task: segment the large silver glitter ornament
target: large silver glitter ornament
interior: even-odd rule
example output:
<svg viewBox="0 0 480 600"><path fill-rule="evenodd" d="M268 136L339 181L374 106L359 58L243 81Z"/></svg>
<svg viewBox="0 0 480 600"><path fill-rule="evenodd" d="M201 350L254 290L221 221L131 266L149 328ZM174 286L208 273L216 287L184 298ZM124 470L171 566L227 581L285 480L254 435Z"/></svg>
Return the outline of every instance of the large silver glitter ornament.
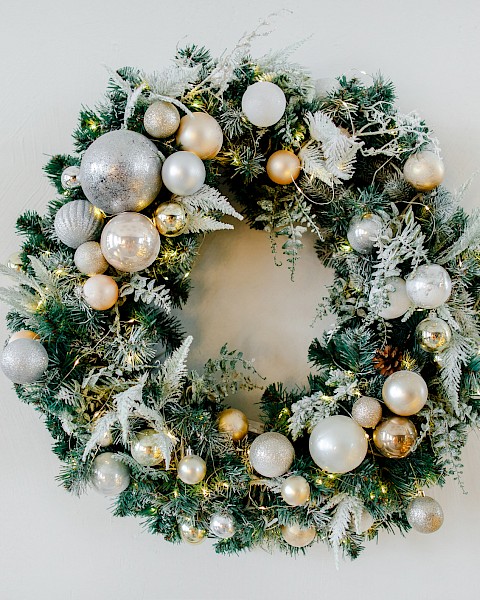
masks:
<svg viewBox="0 0 480 600"><path fill-rule="evenodd" d="M443 511L439 503L433 498L426 496L419 496L411 500L406 510L407 519L412 528L421 533L432 533L436 531L442 526L444 519Z"/></svg>
<svg viewBox="0 0 480 600"><path fill-rule="evenodd" d="M303 527L296 523L292 524L281 526L281 533L284 540L291 546L299 548L309 545L314 539L316 535L316 529L313 527Z"/></svg>
<svg viewBox="0 0 480 600"><path fill-rule="evenodd" d="M172 200L172 201L163 203L159 205L154 214L154 222L160 234L169 237L174 237L183 233L187 226L187 213L184 207L181 203Z"/></svg>
<svg viewBox="0 0 480 600"><path fill-rule="evenodd" d="M444 320L437 317L428 317L420 322L416 328L416 338L420 346L424 351L431 352L438 352L443 350L451 343L452 333L450 326Z"/></svg>
<svg viewBox="0 0 480 600"><path fill-rule="evenodd" d="M353 470L361 464L367 453L368 445L366 433L353 419L342 415L334 415L323 419L315 426L310 436L309 445L309 451L315 463L322 469L331 473L343 473Z"/></svg>
<svg viewBox="0 0 480 600"><path fill-rule="evenodd" d="M281 119L285 111L286 105L286 98L282 89L277 85L271 82L265 81L259 81L248 86L242 97L242 110L250 122L257 127L268 127L273 125Z"/></svg>
<svg viewBox="0 0 480 600"><path fill-rule="evenodd" d="M308 502L310 495L310 485L304 477L296 475L289 476L291 477L286 478L281 487L281 495L286 504L293 506L301 506Z"/></svg>
<svg viewBox="0 0 480 600"><path fill-rule="evenodd" d="M362 396L353 404L352 411L352 417L361 427L370 428L374 428L380 420L382 416L382 408L380 403L377 399L366 396Z"/></svg>
<svg viewBox="0 0 480 600"><path fill-rule="evenodd" d="M103 226L104 218L103 213L89 202L85 200L73 200L62 206L55 215L54 226L55 231L59 239L66 245L75 249L85 242L97 239L100 235Z"/></svg>
<svg viewBox="0 0 480 600"><path fill-rule="evenodd" d="M407 294L415 306L425 309L433 309L438 307L445 303L450 297L452 286L451 279L447 271L441 266L437 264L429 264L427 265L422 265L412 274L406 279L406 288Z"/></svg>
<svg viewBox="0 0 480 600"><path fill-rule="evenodd" d="M90 241L82 244L75 250L74 261L77 268L81 273L91 276L98 274L102 274L107 270L109 265L102 253L101 248L99 243L95 241Z"/></svg>
<svg viewBox="0 0 480 600"><path fill-rule="evenodd" d="M203 480L206 474L206 463L200 456L193 454L191 450L188 450L186 454L179 462L177 468L177 477L187 484L194 485Z"/></svg>
<svg viewBox="0 0 480 600"><path fill-rule="evenodd" d="M379 313L379 316L387 320L398 318L406 313L412 305L411 301L406 292L406 284L405 280L399 277L390 277L385 279L385 286L391 287L393 289L387 291L387 297L389 305L384 307Z"/></svg>
<svg viewBox="0 0 480 600"><path fill-rule="evenodd" d="M151 221L145 215L132 212L126 212L112 218L104 227L101 237L101 250L108 263L120 271L135 272L145 269L153 263L157 257L160 249L160 237L157 230Z"/></svg>
<svg viewBox="0 0 480 600"><path fill-rule="evenodd" d="M116 214L128 211L141 211L155 199L161 188L161 160L155 144L139 133L123 129L109 132L101 136L92 143L85 152L82 159L80 170L80 177L83 192L92 203L108 214Z"/></svg>
<svg viewBox="0 0 480 600"><path fill-rule="evenodd" d="M382 422L373 432L373 437L374 443L382 455L395 459L403 458L410 454L417 439L417 432L414 424L408 419L404 417L390 417Z"/></svg>
<svg viewBox="0 0 480 600"><path fill-rule="evenodd" d="M140 465L150 467L158 465L164 460L164 457L159 442L159 436L158 432L152 429L145 429L136 434L134 441L132 442L131 451L132 456Z"/></svg>
<svg viewBox="0 0 480 600"><path fill-rule="evenodd" d="M180 115L177 108L173 104L162 101L156 101L149 106L144 115L144 126L146 131L153 137L159 139L167 138L173 135L177 130L180 124Z"/></svg>
<svg viewBox="0 0 480 600"><path fill-rule="evenodd" d="M13 382L19 384L27 384L35 382L42 377L48 366L48 354L44 347L38 340L25 338L21 338L13 341L4 348L1 358L1 367L5 375Z"/></svg>
<svg viewBox="0 0 480 600"><path fill-rule="evenodd" d="M293 446L286 436L277 432L267 432L258 436L253 442L250 448L249 455L250 462L253 468L261 475L267 477L277 477L282 475L288 471L293 462L295 454Z"/></svg>
<svg viewBox="0 0 480 600"><path fill-rule="evenodd" d="M130 471L127 465L115 459L114 453L109 452L105 452L98 455L94 460L92 464L91 483L96 491L106 496L115 496L127 489L130 483Z"/></svg>
<svg viewBox="0 0 480 600"><path fill-rule="evenodd" d="M226 539L233 537L236 531L235 523L233 518L227 514L216 513L212 515L211 520L210 518L209 528L212 534L219 538Z"/></svg>
<svg viewBox="0 0 480 600"><path fill-rule="evenodd" d="M205 167L201 159L191 152L185 151L181 151L171 154L165 161L162 168L162 176L164 184L169 191L179 196L187 196L193 194L199 190L204 183L206 175Z"/></svg>
<svg viewBox="0 0 480 600"><path fill-rule="evenodd" d="M183 541L189 544L196 545L202 543L206 538L206 530L195 526L193 522L187 519L180 523L178 527L180 535Z"/></svg>
<svg viewBox="0 0 480 600"><path fill-rule="evenodd" d="M354 250L361 254L370 254L374 248L375 240L381 232L383 226L383 222L379 216L372 213L368 213L361 216L360 215L356 216L351 219L347 233L347 237L350 244Z"/></svg>
<svg viewBox="0 0 480 600"><path fill-rule="evenodd" d="M61 177L61 183L62 187L66 190L71 190L80 187L80 182L79 178L80 168L77 166L69 166L62 172Z"/></svg>
<svg viewBox="0 0 480 600"><path fill-rule="evenodd" d="M410 156L405 163L403 171L405 179L416 189L420 191L429 191L437 187L443 181L445 169L441 158L433 152L428 150L424 150Z"/></svg>
<svg viewBox="0 0 480 600"><path fill-rule="evenodd" d="M402 370L394 373L387 378L382 389L382 396L385 403L390 410L394 413L401 416L409 416L417 413L422 409L426 402L428 397L428 388L424 379L418 374L414 372L406 370Z"/></svg>

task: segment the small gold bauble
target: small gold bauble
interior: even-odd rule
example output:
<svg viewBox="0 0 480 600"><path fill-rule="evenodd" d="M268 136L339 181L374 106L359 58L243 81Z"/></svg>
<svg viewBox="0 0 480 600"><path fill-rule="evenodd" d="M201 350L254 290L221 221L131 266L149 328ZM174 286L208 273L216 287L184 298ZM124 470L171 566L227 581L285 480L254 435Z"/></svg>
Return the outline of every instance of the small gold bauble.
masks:
<svg viewBox="0 0 480 600"><path fill-rule="evenodd" d="M186 230L188 217L185 208L181 203L174 201L166 202L159 205L154 214L154 221L158 231L162 235L166 237L175 237L182 234Z"/></svg>
<svg viewBox="0 0 480 600"><path fill-rule="evenodd" d="M39 340L40 336L34 332L29 330L21 330L11 334L13 335L9 338L8 343L12 342L18 339L30 339Z"/></svg>
<svg viewBox="0 0 480 600"><path fill-rule="evenodd" d="M395 416L387 419L380 424L373 432L373 440L380 453L388 458L392 458L397 459L406 457L411 452L417 438L417 432L413 423L407 418Z"/></svg>
<svg viewBox="0 0 480 600"><path fill-rule="evenodd" d="M381 405L377 399L366 396L362 396L353 404L352 411L352 418L361 426L367 428L375 428L382 416L382 410Z"/></svg>
<svg viewBox="0 0 480 600"><path fill-rule="evenodd" d="M247 435L249 424L246 416L242 411L232 408L222 410L218 417L218 425L219 431L227 433L231 435L233 441L240 441Z"/></svg>
<svg viewBox="0 0 480 600"><path fill-rule="evenodd" d="M299 548L309 545L314 539L316 535L316 531L314 527L302 527L298 524L293 524L289 525L285 525L281 527L282 538L291 546Z"/></svg>
<svg viewBox="0 0 480 600"><path fill-rule="evenodd" d="M180 116L176 107L172 103L161 101L157 101L149 106L144 116L144 126L146 131L153 137L159 139L167 138L173 135L178 129L180 122Z"/></svg>
<svg viewBox="0 0 480 600"><path fill-rule="evenodd" d="M113 306L114 306L118 298L118 288L117 284L112 277L100 274L91 277L86 281L83 287L83 293L85 301L95 310L107 310Z"/></svg>
<svg viewBox="0 0 480 600"><path fill-rule="evenodd" d="M293 475L287 478L286 478L281 487L281 494L284 501L291 506L302 506L310 499L310 486L306 479L301 476Z"/></svg>
<svg viewBox="0 0 480 600"><path fill-rule="evenodd" d="M428 317L420 322L417 326L415 331L417 340L421 348L425 351L435 353L443 350L450 344L452 336L452 332L449 325L442 319L435 317Z"/></svg>
<svg viewBox="0 0 480 600"><path fill-rule="evenodd" d="M403 170L405 179L416 189L420 191L429 191L437 187L443 181L445 169L441 158L433 152L425 150L417 153L409 157L406 162Z"/></svg>
<svg viewBox="0 0 480 600"><path fill-rule="evenodd" d="M186 520L179 524L179 532L181 537L183 541L190 544L195 545L202 543L205 539L206 533L205 529L200 528L196 527L194 523L189 520Z"/></svg>
<svg viewBox="0 0 480 600"><path fill-rule="evenodd" d="M219 152L223 143L223 133L221 128L217 121L211 116L206 113L196 112L190 115L186 115L181 118L179 127L176 138L176 142L182 149L193 153L203 160L213 159Z"/></svg>
<svg viewBox="0 0 480 600"><path fill-rule="evenodd" d="M298 178L301 169L300 160L293 152L285 150L280 150L273 153L269 158L266 165L267 176L274 182L281 185L291 184L294 180Z"/></svg>

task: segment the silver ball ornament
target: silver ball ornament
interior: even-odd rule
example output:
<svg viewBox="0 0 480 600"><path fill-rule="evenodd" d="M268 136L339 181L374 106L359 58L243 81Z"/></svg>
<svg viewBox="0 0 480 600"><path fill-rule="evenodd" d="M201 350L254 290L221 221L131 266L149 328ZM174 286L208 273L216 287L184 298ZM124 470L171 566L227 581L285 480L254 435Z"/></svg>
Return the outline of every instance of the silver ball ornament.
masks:
<svg viewBox="0 0 480 600"><path fill-rule="evenodd" d="M412 499L409 504L406 510L407 519L412 528L421 533L432 533L436 531L442 526L444 519L443 511L441 505L433 498L427 496L423 497L421 496Z"/></svg>
<svg viewBox="0 0 480 600"><path fill-rule="evenodd" d="M379 313L379 316L387 320L399 318L399 317L404 315L411 307L412 303L407 293L405 280L399 277L390 277L385 279L385 285L393 288L387 292L387 297L389 305L384 307Z"/></svg>
<svg viewBox="0 0 480 600"><path fill-rule="evenodd" d="M382 397L387 407L394 413L401 416L409 416L417 413L422 409L426 402L428 397L428 388L424 379L418 374L414 372L406 370L402 370L394 373L387 378L382 389Z"/></svg>
<svg viewBox="0 0 480 600"><path fill-rule="evenodd" d="M307 546L315 539L316 533L316 529L313 527L303 527L298 524L290 524L281 526L281 533L283 538L290 546L299 548Z"/></svg>
<svg viewBox="0 0 480 600"><path fill-rule="evenodd" d="M107 270L109 265L102 253L100 244L95 241L90 241L82 244L76 249L74 257L74 262L78 270L82 273L90 276L98 274L102 274Z"/></svg>
<svg viewBox="0 0 480 600"><path fill-rule="evenodd" d="M198 191L204 183L206 175L205 167L202 161L196 154L186 151L181 151L171 154L165 161L162 168L162 176L164 184L169 191L179 196L186 196L191 195Z"/></svg>
<svg viewBox="0 0 480 600"><path fill-rule="evenodd" d="M249 459L252 466L260 475L267 477L277 477L282 475L289 470L293 462L295 454L293 446L286 436L277 432L267 432L258 436L253 442L250 448L249 455Z"/></svg>
<svg viewBox="0 0 480 600"><path fill-rule="evenodd" d="M1 368L8 379L17 384L29 384L34 382L41 378L48 366L48 354L45 348L38 340L29 338L20 338L11 342L4 348L1 358Z"/></svg>
<svg viewBox="0 0 480 600"><path fill-rule="evenodd" d="M79 180L80 168L77 166L69 166L62 172L61 177L61 183L62 187L66 190L70 190L75 189L80 187L80 178Z"/></svg>
<svg viewBox="0 0 480 600"><path fill-rule="evenodd" d="M156 101L149 106L144 115L144 127L148 134L157 139L163 139L172 136L177 130L180 124L180 115L176 106L171 103L162 101Z"/></svg>
<svg viewBox="0 0 480 600"><path fill-rule="evenodd" d="M203 480L206 474L206 463L200 456L189 453L179 461L177 468L177 475L184 483L192 485L197 484Z"/></svg>
<svg viewBox="0 0 480 600"><path fill-rule="evenodd" d="M258 127L268 127L273 125L279 121L283 116L286 106L286 98L284 92L280 87L273 83L265 81L259 81L249 86L248 86L242 97L242 109L248 120L254 125Z"/></svg>
<svg viewBox="0 0 480 600"><path fill-rule="evenodd" d="M163 203L159 205L154 214L154 222L160 234L166 237L174 237L182 234L186 230L188 218L187 213L183 205L179 202L171 200L173 201Z"/></svg>
<svg viewBox="0 0 480 600"><path fill-rule="evenodd" d="M215 513L217 514L213 514L210 520L209 527L211 533L217 537L224 539L228 539L234 536L236 531L235 522L231 516L227 514Z"/></svg>
<svg viewBox="0 0 480 600"><path fill-rule="evenodd" d="M428 309L433 309L438 307L445 303L449 298L451 293L452 287L451 279L447 271L441 266L437 264L430 264L426 265L422 265L406 279L406 291L413 304L419 308Z"/></svg>
<svg viewBox="0 0 480 600"><path fill-rule="evenodd" d="M365 255L371 253L374 247L375 239L382 232L383 223L380 217L372 213L368 213L361 216L360 215L356 216L351 219L347 233L348 240L353 249L359 253Z"/></svg>
<svg viewBox="0 0 480 600"><path fill-rule="evenodd" d="M415 332L417 341L422 349L427 352L439 352L447 348L451 341L452 337L452 332L450 326L444 320L437 317L428 317L420 322L417 326Z"/></svg>
<svg viewBox="0 0 480 600"><path fill-rule="evenodd" d="M397 459L404 458L410 454L417 439L417 431L414 424L408 418L395 416L384 420L373 432L373 440L380 453L388 458Z"/></svg>
<svg viewBox="0 0 480 600"><path fill-rule="evenodd" d="M102 135L93 142L84 153L81 163L80 172L80 177L84 194L93 204L108 214L117 214L128 211L141 211L155 199L161 188L161 162L156 145L143 135L124 129L112 131Z"/></svg>
<svg viewBox="0 0 480 600"><path fill-rule="evenodd" d="M160 248L160 235L150 219L143 214L131 212L126 212L112 218L106 225L103 230L100 243L102 252L108 263L120 271L133 272L144 270L154 262L158 255Z"/></svg>
<svg viewBox="0 0 480 600"><path fill-rule="evenodd" d="M374 398L366 396L362 396L353 404L352 411L352 417L361 427L370 428L375 428L382 416L382 408L380 402Z"/></svg>
<svg viewBox="0 0 480 600"><path fill-rule="evenodd" d="M203 529L195 526L195 524L188 519L185 520L178 525L180 535L183 541L189 544L193 545L197 545L205 541L206 537L206 531Z"/></svg>
<svg viewBox="0 0 480 600"><path fill-rule="evenodd" d="M310 486L306 479L302 476L293 475L287 478L286 478L281 487L281 495L286 504L293 506L303 506L310 498Z"/></svg>
<svg viewBox="0 0 480 600"><path fill-rule="evenodd" d="M313 460L322 469L331 473L344 473L352 470L359 466L365 458L368 448L367 436L364 430L351 418L341 415L334 415L323 419L315 426L310 436L309 445L309 450Z"/></svg>
<svg viewBox="0 0 480 600"><path fill-rule="evenodd" d="M443 161L432 151L425 150L410 156L405 163L403 171L405 179L416 189L420 191L429 191L440 185L443 180L445 171Z"/></svg>
<svg viewBox="0 0 480 600"><path fill-rule="evenodd" d="M159 436L158 432L152 429L146 429L137 433L131 447L131 455L140 465L150 467L158 465L164 460L164 458L159 441Z"/></svg>
<svg viewBox="0 0 480 600"><path fill-rule="evenodd" d="M104 217L101 211L86 200L73 200L62 206L55 215L54 223L54 227L56 234L62 243L70 247L75 249L85 242L97 239L103 227Z"/></svg>
<svg viewBox="0 0 480 600"><path fill-rule="evenodd" d="M105 452L98 455L94 460L92 464L91 483L96 491L106 496L115 496L127 489L130 483L130 471L128 466L119 461L114 458L114 454L110 452Z"/></svg>

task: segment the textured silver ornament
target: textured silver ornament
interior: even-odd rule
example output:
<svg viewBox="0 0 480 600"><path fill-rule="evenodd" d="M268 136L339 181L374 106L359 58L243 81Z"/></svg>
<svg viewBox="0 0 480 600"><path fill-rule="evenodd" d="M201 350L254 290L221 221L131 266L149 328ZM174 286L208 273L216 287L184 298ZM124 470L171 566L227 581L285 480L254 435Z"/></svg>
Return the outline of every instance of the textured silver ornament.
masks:
<svg viewBox="0 0 480 600"><path fill-rule="evenodd" d="M426 265L422 265L412 274L406 279L406 291L413 304L419 308L432 309L439 307L449 299L451 293L452 287L451 279L448 273L441 265L435 264L430 264Z"/></svg>
<svg viewBox="0 0 480 600"><path fill-rule="evenodd" d="M310 499L310 485L304 477L296 475L289 476L291 477L286 478L281 487L281 496L286 503L291 506L302 506Z"/></svg>
<svg viewBox="0 0 480 600"><path fill-rule="evenodd" d="M260 435L254 440L250 448L249 457L252 467L261 475L268 477L277 477L282 475L288 471L293 462L295 454L293 446L286 436L277 432L268 432Z"/></svg>
<svg viewBox="0 0 480 600"><path fill-rule="evenodd" d="M407 519L410 525L417 531L421 533L432 533L436 531L442 526L444 519L443 511L439 503L433 498L426 496L421 496L412 499L409 504L406 510Z"/></svg>
<svg viewBox="0 0 480 600"><path fill-rule="evenodd" d="M438 352L447 348L451 341L452 333L450 326L442 319L432 316L423 320L417 325L415 333L418 343L423 350L429 352Z"/></svg>
<svg viewBox="0 0 480 600"><path fill-rule="evenodd" d="M164 459L163 453L159 444L159 436L158 432L152 429L145 429L137 434L132 444L131 451L132 456L137 462L143 466L147 466L152 467L160 464Z"/></svg>
<svg viewBox="0 0 480 600"><path fill-rule="evenodd" d="M289 525L285 525L281 527L282 538L291 546L299 548L309 545L314 539L316 535L316 529L313 527L303 527L298 524L291 524Z"/></svg>
<svg viewBox="0 0 480 600"><path fill-rule="evenodd" d="M282 89L277 85L271 82L265 81L258 81L248 86L242 97L242 110L250 122L258 127L269 127L275 124L281 119L285 111L286 105L286 98Z"/></svg>
<svg viewBox="0 0 480 600"><path fill-rule="evenodd" d="M177 468L177 477L187 484L194 485L203 480L206 474L206 463L200 456L192 454L190 449L186 455L179 462Z"/></svg>
<svg viewBox="0 0 480 600"><path fill-rule="evenodd" d="M128 211L138 212L148 206L157 196L162 186L161 173L161 161L155 144L139 133L127 130L115 130L101 136L90 145L83 155L80 171L83 192L92 203L108 214L116 214Z"/></svg>
<svg viewBox="0 0 480 600"><path fill-rule="evenodd" d="M101 211L86 200L74 200L62 206L55 215L54 224L55 231L59 239L66 245L75 249L84 243L98 238L103 227L104 217Z"/></svg>
<svg viewBox="0 0 480 600"><path fill-rule="evenodd" d="M174 194L181 196L187 196L193 194L199 190L204 183L206 175L205 167L201 159L196 155L191 152L185 151L179 151L170 155L165 161L162 168L162 176L165 187Z"/></svg>
<svg viewBox="0 0 480 600"><path fill-rule="evenodd" d="M98 455L93 461L92 466L91 483L96 491L106 496L116 496L129 487L130 479L130 470L125 464L115 459L113 453L109 452L105 452Z"/></svg>
<svg viewBox="0 0 480 600"><path fill-rule="evenodd" d="M98 274L102 274L107 270L109 265L102 253L101 248L99 243L95 241L90 241L82 244L75 250L74 261L77 268L81 273L91 276Z"/></svg>
<svg viewBox="0 0 480 600"><path fill-rule="evenodd" d="M353 404L352 411L352 417L361 427L372 428L376 427L382 416L382 410L380 402L376 399L368 396L362 396Z"/></svg>
<svg viewBox="0 0 480 600"><path fill-rule="evenodd" d="M347 237L350 244L354 250L361 254L368 254L372 252L375 243L375 239L380 233L383 227L383 223L380 217L372 213L368 213L361 216L357 215L351 219L347 233Z"/></svg>
<svg viewBox="0 0 480 600"><path fill-rule="evenodd" d="M217 513L212 515L211 520L210 518L209 528L212 534L219 538L226 539L233 537L236 531L235 523L233 518L227 514L223 514Z"/></svg>
<svg viewBox="0 0 480 600"><path fill-rule="evenodd" d="M194 523L187 519L179 524L179 532L181 537L183 541L190 544L195 545L202 543L205 539L206 533L205 529L200 528L196 527Z"/></svg>
<svg viewBox="0 0 480 600"><path fill-rule="evenodd" d="M156 101L149 106L144 115L144 127L148 134L155 138L160 139L166 138L172 136L177 130L180 124L180 115L177 108L173 104L162 101Z"/></svg>
<svg viewBox="0 0 480 600"><path fill-rule="evenodd" d="M160 234L169 237L174 237L183 233L187 226L187 213L183 205L176 201L170 201L159 205L154 214L154 222Z"/></svg>
<svg viewBox="0 0 480 600"><path fill-rule="evenodd" d="M402 370L394 373L387 378L382 389L382 396L385 403L390 410L394 413L401 416L409 416L415 414L421 410L427 401L428 395L428 388L424 379L418 374L414 372L406 370Z"/></svg>
<svg viewBox="0 0 480 600"><path fill-rule="evenodd" d="M80 187L80 178L79 180L80 168L77 166L69 166L62 172L61 177L61 183L62 187L66 190L71 190Z"/></svg>
<svg viewBox="0 0 480 600"><path fill-rule="evenodd" d="M5 375L13 382L19 384L27 384L32 383L41 378L48 366L48 354L44 347L38 340L26 338L21 338L13 341L4 348L1 358L1 367Z"/></svg>

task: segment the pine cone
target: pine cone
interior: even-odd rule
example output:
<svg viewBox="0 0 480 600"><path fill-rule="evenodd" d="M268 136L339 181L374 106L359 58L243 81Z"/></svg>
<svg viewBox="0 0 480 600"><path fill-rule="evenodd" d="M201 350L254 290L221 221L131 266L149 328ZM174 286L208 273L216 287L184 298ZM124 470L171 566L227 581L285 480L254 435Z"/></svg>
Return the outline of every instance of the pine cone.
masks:
<svg viewBox="0 0 480 600"><path fill-rule="evenodd" d="M383 348L378 350L373 360L373 365L383 376L388 376L401 369L401 363L403 358L403 354L399 348L388 345Z"/></svg>

